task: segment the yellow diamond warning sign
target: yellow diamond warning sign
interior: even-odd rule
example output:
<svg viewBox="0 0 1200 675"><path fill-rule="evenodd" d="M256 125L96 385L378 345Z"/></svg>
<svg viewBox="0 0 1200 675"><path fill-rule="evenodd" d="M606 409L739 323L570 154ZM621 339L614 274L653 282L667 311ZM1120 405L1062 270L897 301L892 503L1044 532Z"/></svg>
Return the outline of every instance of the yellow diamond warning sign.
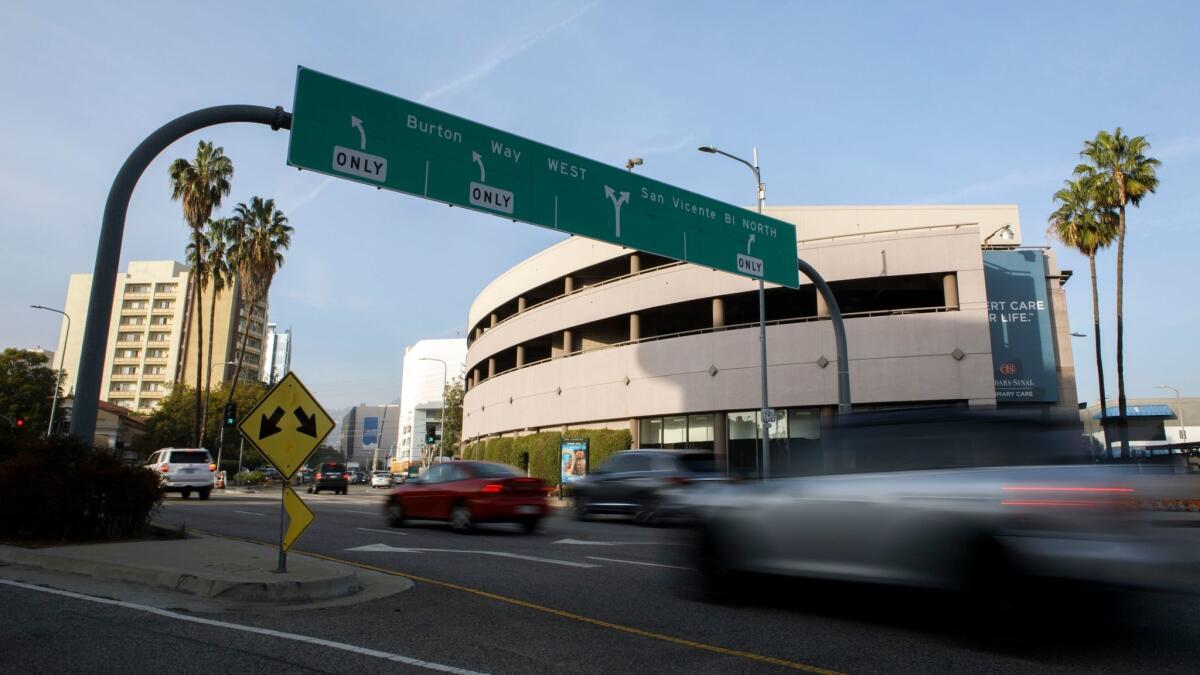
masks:
<svg viewBox="0 0 1200 675"><path fill-rule="evenodd" d="M280 472L285 479L290 478L333 429L335 423L320 406L294 373L289 372L267 394L239 425L239 430Z"/></svg>

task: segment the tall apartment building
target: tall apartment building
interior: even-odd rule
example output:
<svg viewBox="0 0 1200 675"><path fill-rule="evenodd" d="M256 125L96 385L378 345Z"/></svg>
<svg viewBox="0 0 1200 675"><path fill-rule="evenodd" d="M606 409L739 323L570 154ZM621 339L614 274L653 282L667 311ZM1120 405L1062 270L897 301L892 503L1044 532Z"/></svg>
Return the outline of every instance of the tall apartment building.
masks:
<svg viewBox="0 0 1200 675"><path fill-rule="evenodd" d="M290 371L290 364L292 341L291 327L281 332L277 330L277 323L267 323L266 344L263 356L263 365L261 379L268 387L279 381Z"/></svg>
<svg viewBox="0 0 1200 675"><path fill-rule="evenodd" d="M435 425L437 430L441 432L443 402L443 382L461 378L467 353L467 340L459 339L422 340L406 348L403 365L400 412L400 441L396 455L401 462L420 460L423 455L427 425Z"/></svg>
<svg viewBox="0 0 1200 675"><path fill-rule="evenodd" d="M101 385L100 399L136 412L148 415L168 392L182 370L186 375L185 383L195 387L195 358L199 337L194 327L189 333L184 353L184 332L186 299L189 287L189 268L175 261L130 261L126 272L118 276ZM242 379L257 380L261 369L266 309L258 305L247 315L237 298L236 283L233 289L227 289L217 298L211 368L213 387L232 377L234 360L244 331L249 329ZM92 274L73 274L70 278L64 310L71 318L74 329L67 335L65 318L61 328L59 344L63 344L64 392L73 392L78 368L92 280ZM203 295L205 360L208 364L207 343L209 332L211 289Z"/></svg>

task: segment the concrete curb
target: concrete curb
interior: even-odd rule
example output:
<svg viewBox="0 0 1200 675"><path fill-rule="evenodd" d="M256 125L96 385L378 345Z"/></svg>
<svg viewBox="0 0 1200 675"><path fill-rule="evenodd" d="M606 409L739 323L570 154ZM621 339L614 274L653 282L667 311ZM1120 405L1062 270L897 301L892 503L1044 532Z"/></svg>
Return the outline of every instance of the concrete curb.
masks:
<svg viewBox="0 0 1200 675"><path fill-rule="evenodd" d="M201 598L247 602L310 602L347 597L363 590L356 572L340 570L335 573L326 573L302 580L281 578L277 580L243 580L228 572L198 573L194 570L174 570L155 565L92 559L72 552L87 547L72 547L32 549L0 545L0 562L52 571L83 575L107 580L128 582L190 594ZM172 542L154 542L166 546ZM327 563L322 567L332 567L334 563ZM246 544L257 549L258 545Z"/></svg>

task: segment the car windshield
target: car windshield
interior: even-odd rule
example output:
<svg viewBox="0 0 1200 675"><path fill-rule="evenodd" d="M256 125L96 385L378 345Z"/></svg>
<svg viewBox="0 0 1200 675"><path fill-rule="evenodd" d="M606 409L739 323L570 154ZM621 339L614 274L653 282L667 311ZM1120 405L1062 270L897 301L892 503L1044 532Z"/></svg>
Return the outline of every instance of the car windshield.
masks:
<svg viewBox="0 0 1200 675"><path fill-rule="evenodd" d="M210 462L207 451L172 451L170 462L180 464L206 464Z"/></svg>
<svg viewBox="0 0 1200 675"><path fill-rule="evenodd" d="M512 477L521 476L524 474L512 467L500 464L485 463L471 464L471 469L475 476L483 478Z"/></svg>

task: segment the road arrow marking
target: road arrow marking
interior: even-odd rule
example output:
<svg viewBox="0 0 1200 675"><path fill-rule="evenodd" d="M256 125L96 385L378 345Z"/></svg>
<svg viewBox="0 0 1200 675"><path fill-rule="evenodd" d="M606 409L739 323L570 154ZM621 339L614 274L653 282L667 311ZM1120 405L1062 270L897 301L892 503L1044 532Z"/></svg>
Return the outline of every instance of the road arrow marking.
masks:
<svg viewBox="0 0 1200 675"><path fill-rule="evenodd" d="M355 116L351 115L351 125L359 130L360 136L360 150L366 150L366 134L361 120Z"/></svg>
<svg viewBox="0 0 1200 675"><path fill-rule="evenodd" d="M495 551L449 549L397 547L380 543L345 549L346 551L359 552L427 553L460 553L509 558L577 568L595 568L601 566L592 564L557 559L547 558Z"/></svg>
<svg viewBox="0 0 1200 675"><path fill-rule="evenodd" d="M260 441L282 431L278 424L286 412L282 408L277 406L275 410L268 419L266 414L261 414L260 428L258 438Z"/></svg>
<svg viewBox="0 0 1200 675"><path fill-rule="evenodd" d="M476 151L472 151L472 158L473 162L477 163L479 167L480 171L480 177L479 182L486 183L486 177L485 168L480 154Z"/></svg>
<svg viewBox="0 0 1200 675"><path fill-rule="evenodd" d="M310 436L314 438L318 437L316 425L316 414L307 415L301 406L294 409L293 413L300 422L300 426L297 429L299 432Z"/></svg>
<svg viewBox="0 0 1200 675"><path fill-rule="evenodd" d="M621 206L629 200L630 193L626 191L619 192L605 184L605 193L607 198L613 203L615 215L615 236L620 238L621 234Z"/></svg>

